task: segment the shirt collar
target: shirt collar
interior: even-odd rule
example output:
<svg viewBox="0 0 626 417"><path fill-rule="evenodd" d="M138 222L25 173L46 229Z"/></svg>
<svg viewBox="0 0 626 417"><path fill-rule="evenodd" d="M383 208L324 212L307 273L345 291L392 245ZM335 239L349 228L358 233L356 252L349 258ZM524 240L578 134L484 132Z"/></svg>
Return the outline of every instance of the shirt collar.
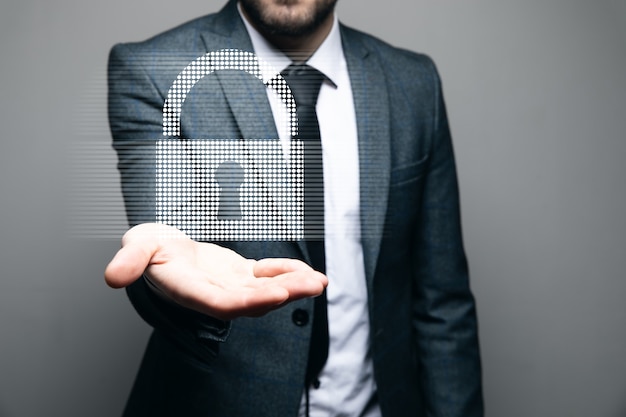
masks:
<svg viewBox="0 0 626 417"><path fill-rule="evenodd" d="M341 71L345 69L345 61L339 28L338 20L335 13L332 27L327 37L306 63L319 71L335 86L337 85ZM270 43L250 24L241 10L241 6L237 3L239 13L250 37L255 54L262 61L269 64L270 68L263 67L261 68L263 82L267 82L291 64L291 60L285 54Z"/></svg>

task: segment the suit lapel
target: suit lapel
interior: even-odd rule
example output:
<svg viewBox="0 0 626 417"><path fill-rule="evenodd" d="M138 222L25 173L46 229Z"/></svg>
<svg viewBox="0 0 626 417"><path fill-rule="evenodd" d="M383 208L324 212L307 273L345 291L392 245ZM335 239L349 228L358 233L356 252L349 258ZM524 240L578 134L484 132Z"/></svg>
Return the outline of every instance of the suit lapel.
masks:
<svg viewBox="0 0 626 417"><path fill-rule="evenodd" d="M217 71L216 74L227 102L229 106L242 138L246 140L277 140L278 136L271 108L267 99L266 87L262 81L242 71L235 71L221 72ZM207 51L216 51L222 49L234 49L245 51L254 52L249 36L236 8L236 2L231 1L220 12L211 30L201 34L204 43ZM310 261L306 245L303 240L296 243L303 255L303 259Z"/></svg>
<svg viewBox="0 0 626 417"><path fill-rule="evenodd" d="M266 87L260 80L243 71L229 71L225 73L218 71L216 74L243 139L266 139L278 137L271 109L266 98ZM207 51L217 51L223 49L233 49L250 52L254 52L250 39L236 7L236 2L231 1L219 13L210 33L201 33Z"/></svg>
<svg viewBox="0 0 626 417"><path fill-rule="evenodd" d="M350 30L342 27L342 35L344 50L350 76L356 115L359 147L360 195L361 232L366 276L369 289L371 287L383 235L389 190L390 162L389 99L383 71L379 62Z"/></svg>

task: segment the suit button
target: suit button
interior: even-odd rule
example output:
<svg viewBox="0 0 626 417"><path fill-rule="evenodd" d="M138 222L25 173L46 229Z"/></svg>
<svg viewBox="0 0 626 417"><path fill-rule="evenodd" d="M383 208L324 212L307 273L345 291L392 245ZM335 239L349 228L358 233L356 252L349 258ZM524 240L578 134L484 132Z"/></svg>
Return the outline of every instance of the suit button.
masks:
<svg viewBox="0 0 626 417"><path fill-rule="evenodd" d="M301 327L307 325L309 321L309 316L308 312L302 309L297 309L293 311L292 316L292 320L294 324Z"/></svg>

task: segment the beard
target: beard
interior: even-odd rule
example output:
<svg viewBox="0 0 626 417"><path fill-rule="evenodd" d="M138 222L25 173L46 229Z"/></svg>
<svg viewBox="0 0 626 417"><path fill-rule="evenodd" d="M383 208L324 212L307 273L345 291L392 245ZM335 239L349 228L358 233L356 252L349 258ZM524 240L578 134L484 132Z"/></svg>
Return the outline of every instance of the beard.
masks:
<svg viewBox="0 0 626 417"><path fill-rule="evenodd" d="M270 35L277 36L299 37L306 36L314 32L328 17L333 11L337 0L316 0L310 4L304 5L297 0L240 0L240 4L250 19L260 31L264 32Z"/></svg>

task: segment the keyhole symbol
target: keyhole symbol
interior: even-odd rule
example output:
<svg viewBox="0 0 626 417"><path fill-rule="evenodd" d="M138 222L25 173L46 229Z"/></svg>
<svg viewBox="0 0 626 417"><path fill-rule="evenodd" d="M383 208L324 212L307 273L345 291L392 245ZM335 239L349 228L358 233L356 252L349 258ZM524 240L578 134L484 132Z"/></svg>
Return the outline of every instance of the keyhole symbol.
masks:
<svg viewBox="0 0 626 417"><path fill-rule="evenodd" d="M216 217L220 220L241 220L242 216L240 202L240 185L244 182L245 176L244 170L239 163L232 161L225 161L220 163L215 172L215 180L220 188L218 213Z"/></svg>

